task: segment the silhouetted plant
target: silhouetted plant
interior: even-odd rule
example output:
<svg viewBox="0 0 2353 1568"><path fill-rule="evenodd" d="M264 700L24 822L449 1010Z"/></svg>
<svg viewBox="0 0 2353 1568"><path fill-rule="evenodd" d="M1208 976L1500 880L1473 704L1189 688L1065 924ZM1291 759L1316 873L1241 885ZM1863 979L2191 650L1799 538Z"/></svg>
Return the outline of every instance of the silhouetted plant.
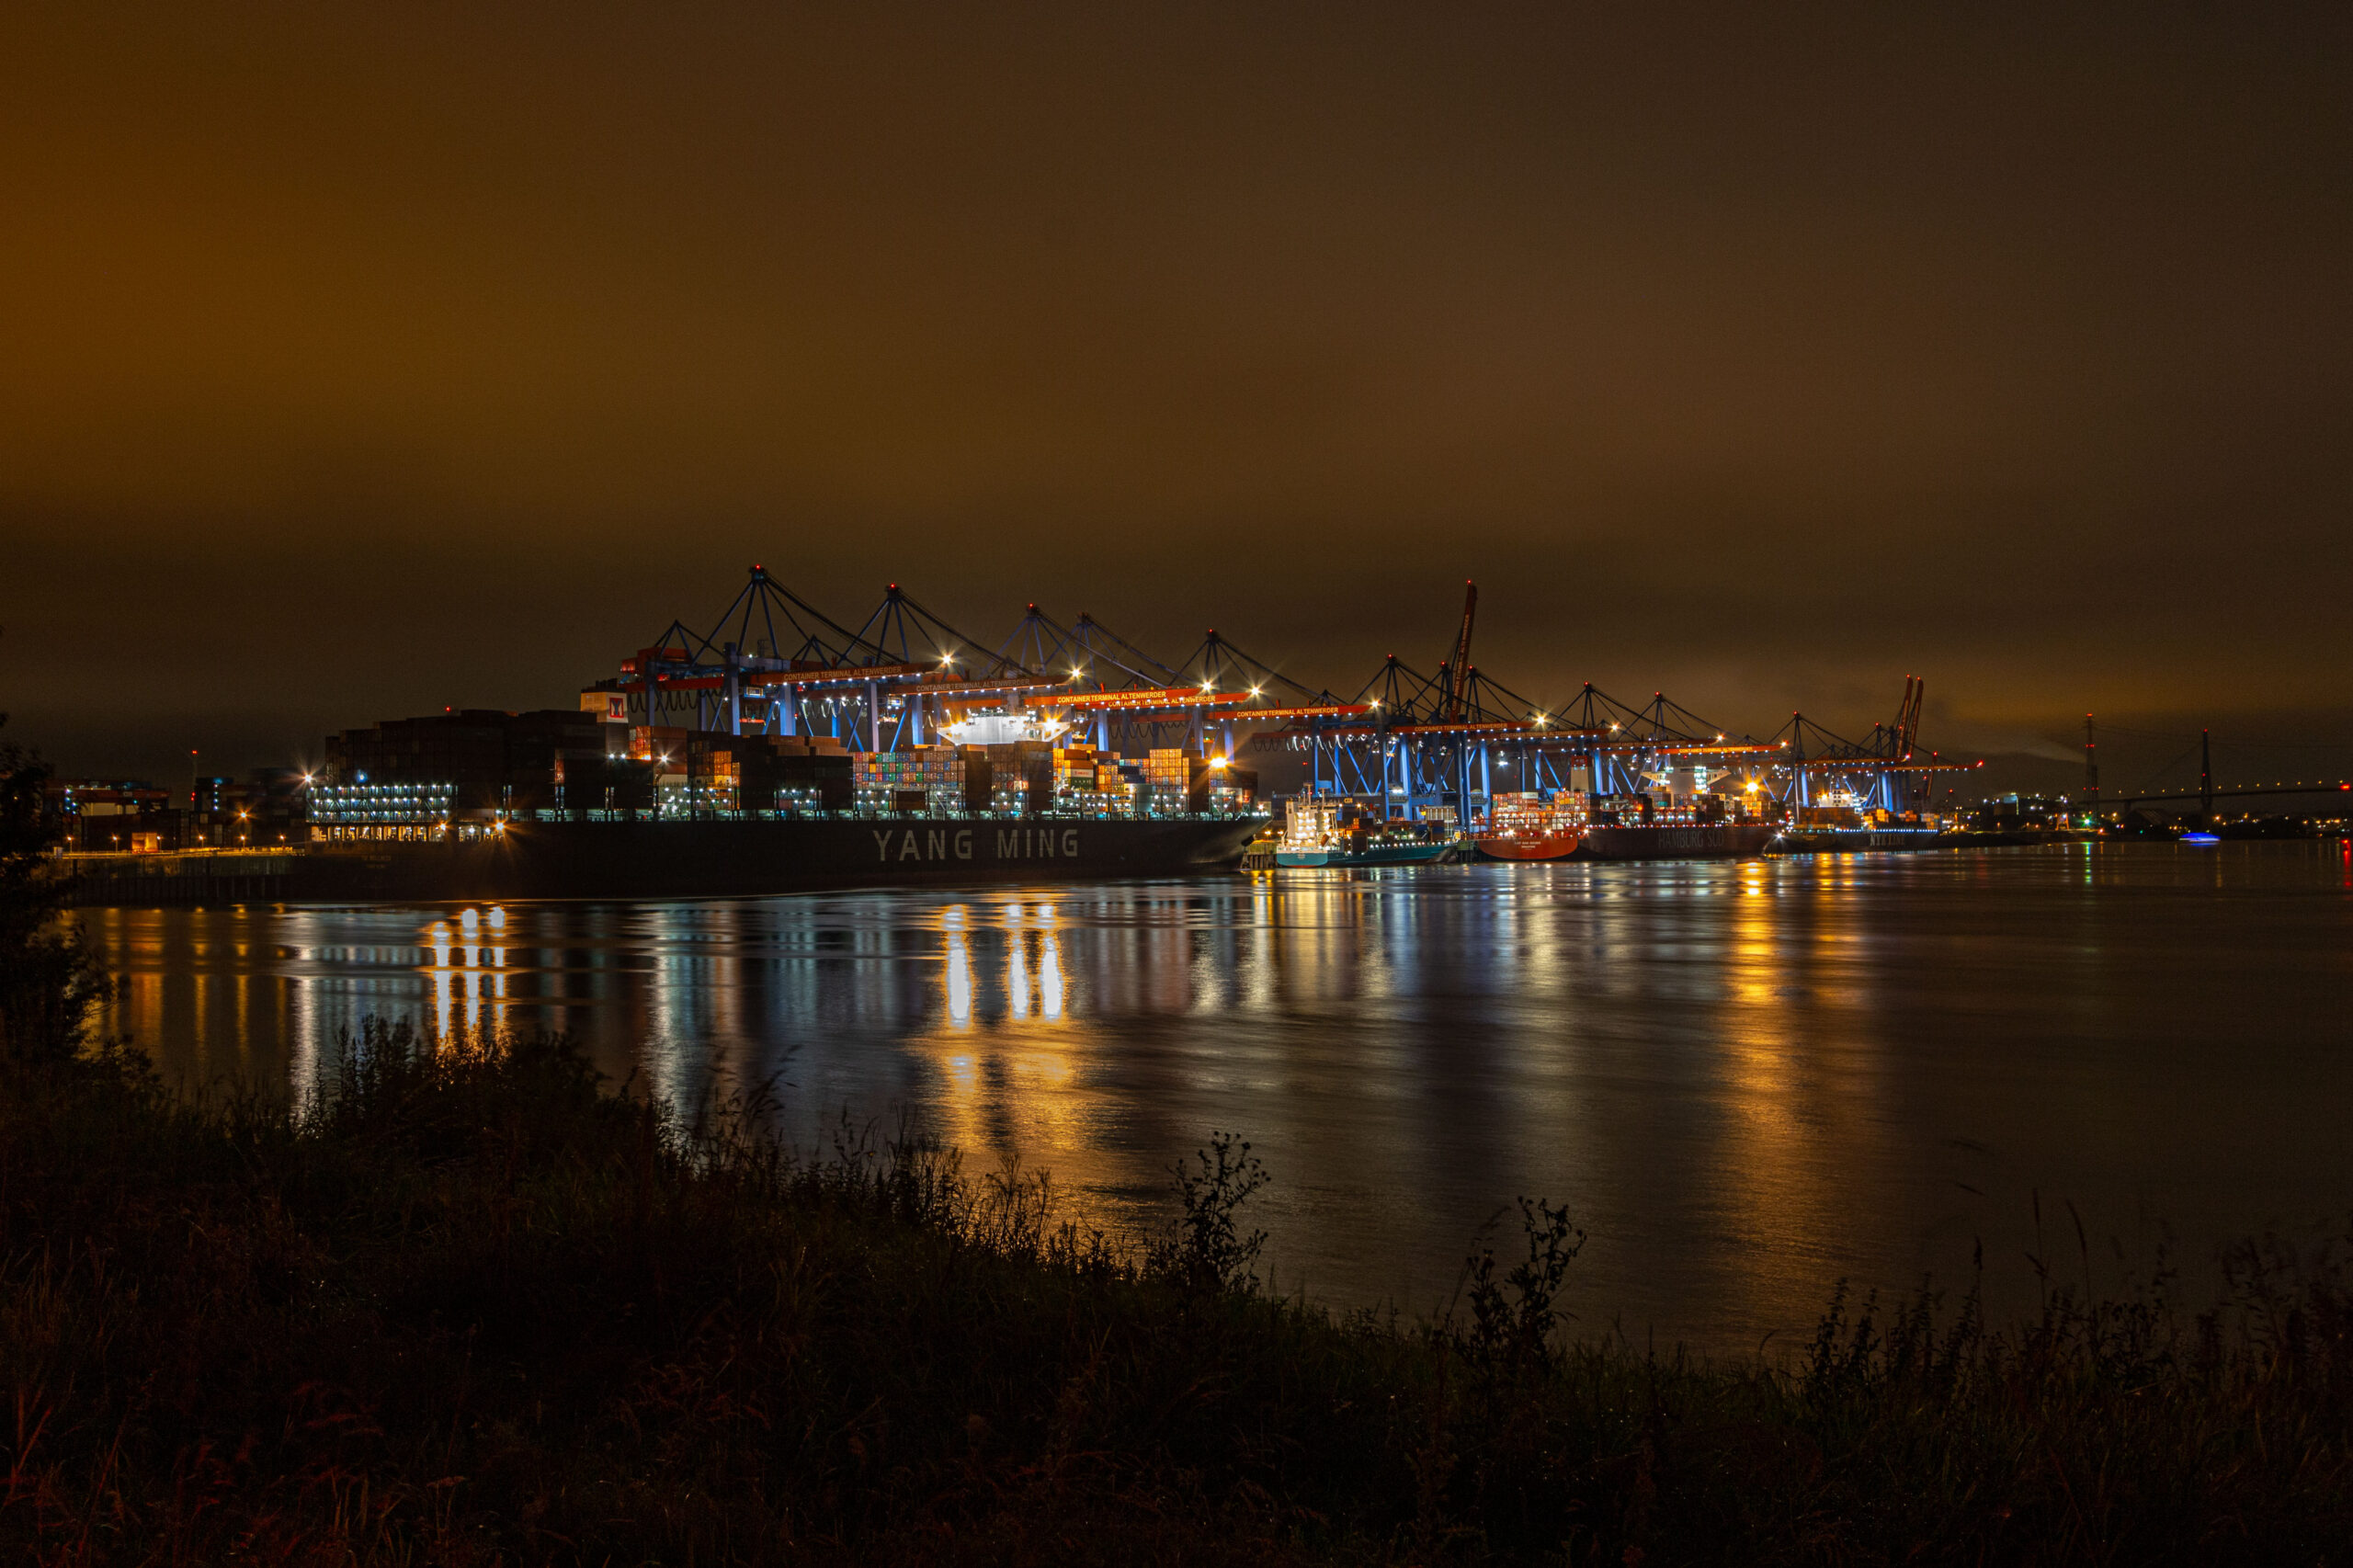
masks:
<svg viewBox="0 0 2353 1568"><path fill-rule="evenodd" d="M80 930L60 919L68 891L52 856L63 839L63 822L48 809L44 789L52 770L28 751L9 742L0 744L0 1062L54 1062L71 1060L86 1043L90 1016L111 994L111 984L86 948Z"/></svg>
<svg viewBox="0 0 2353 1568"><path fill-rule="evenodd" d="M1264 1230L1242 1230L1238 1218L1241 1206L1271 1179L1247 1142L1229 1132L1214 1131L1207 1147L1171 1168L1180 1209L1172 1236L1154 1250L1153 1261L1159 1270L1198 1289L1251 1292L1258 1287L1255 1266L1267 1238Z"/></svg>
<svg viewBox="0 0 2353 1568"><path fill-rule="evenodd" d="M1565 1318L1556 1304L1569 1268L1587 1237L1571 1222L1566 1207L1523 1196L1518 1201L1526 1256L1496 1279L1497 1260L1493 1244L1483 1243L1465 1261L1471 1323L1456 1335L1456 1345L1472 1363L1489 1370L1501 1367L1518 1369L1551 1367L1552 1332Z"/></svg>

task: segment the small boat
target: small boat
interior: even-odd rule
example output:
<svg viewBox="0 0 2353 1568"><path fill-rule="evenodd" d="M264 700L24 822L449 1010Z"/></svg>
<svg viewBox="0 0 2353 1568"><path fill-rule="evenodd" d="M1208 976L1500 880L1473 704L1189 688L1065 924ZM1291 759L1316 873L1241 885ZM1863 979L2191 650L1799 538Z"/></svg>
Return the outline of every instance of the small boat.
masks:
<svg viewBox="0 0 2353 1568"><path fill-rule="evenodd" d="M1296 799L1287 802L1284 830L1276 844L1272 861L1277 868L1315 868L1330 864L1336 839L1335 809L1326 801L1312 799Z"/></svg>
<svg viewBox="0 0 2353 1568"><path fill-rule="evenodd" d="M1328 843L1302 845L1283 844L1275 851L1275 865L1286 868L1347 868L1416 865L1441 863L1459 858L1459 846L1453 842L1369 838L1359 842L1345 836Z"/></svg>
<svg viewBox="0 0 2353 1568"><path fill-rule="evenodd" d="M1435 864L1456 858L1456 846L1452 842L1370 838L1358 847L1343 843L1327 864L1341 866L1375 866Z"/></svg>
<svg viewBox="0 0 2353 1568"><path fill-rule="evenodd" d="M1454 839L1437 839L1340 827L1330 806L1322 801L1292 801L1287 809L1285 832L1277 844L1273 858L1277 868L1345 868L1402 866L1442 863L1464 858L1464 845Z"/></svg>
<svg viewBox="0 0 2353 1568"><path fill-rule="evenodd" d="M2218 835L2210 832L2195 831L2182 834L2178 841L2184 844L2202 846L2217 845L2222 842Z"/></svg>

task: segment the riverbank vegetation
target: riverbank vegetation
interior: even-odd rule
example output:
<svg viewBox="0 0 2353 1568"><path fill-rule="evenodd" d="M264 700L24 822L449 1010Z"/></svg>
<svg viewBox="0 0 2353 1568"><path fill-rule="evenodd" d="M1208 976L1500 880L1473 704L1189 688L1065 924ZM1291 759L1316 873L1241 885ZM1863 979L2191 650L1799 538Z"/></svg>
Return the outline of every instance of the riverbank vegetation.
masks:
<svg viewBox="0 0 2353 1568"><path fill-rule="evenodd" d="M175 1099L127 1050L8 1063L0 1098L0 1549L18 1562L2328 1562L2352 1536L2353 1290L2332 1266L2248 1255L2223 1307L2188 1316L2157 1299L2088 1302L2054 1287L2039 1319L1996 1330L1962 1301L1836 1302L1809 1352L1784 1366L1709 1364L1563 1337L1555 1303L1579 1240L1565 1214L1531 1202L1509 1247L1473 1257L1457 1309L1433 1323L1332 1314L1259 1290L1245 1197L1263 1175L1245 1145L1221 1138L1182 1168L1182 1221L1163 1235L1121 1244L1060 1221L1044 1176L972 1172L926 1141L845 1139L821 1156L797 1156L760 1135L756 1104L691 1118L604 1085L561 1039L473 1038L428 1048L404 1029L370 1028L310 1104Z"/></svg>

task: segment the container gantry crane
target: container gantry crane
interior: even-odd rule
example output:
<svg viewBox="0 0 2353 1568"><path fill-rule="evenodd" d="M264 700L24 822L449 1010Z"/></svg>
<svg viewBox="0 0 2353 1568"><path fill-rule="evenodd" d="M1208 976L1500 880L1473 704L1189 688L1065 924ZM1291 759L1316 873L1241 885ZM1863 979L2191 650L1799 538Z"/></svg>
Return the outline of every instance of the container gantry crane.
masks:
<svg viewBox="0 0 2353 1568"><path fill-rule="evenodd" d="M1108 753L1172 744L1233 756L1237 744L1304 752L1313 792L1354 801L1386 816L1449 816L1466 825L1487 814L1501 776L1514 789L1632 795L1669 768L1704 767L1774 779L1776 795L1802 806L1826 790L1895 812L1907 809L1927 774L1965 766L1916 756L1926 682L1909 676L1894 716L1857 743L1799 715L1765 740L1734 735L1659 694L1637 707L1586 683L1568 704L1547 708L1486 675L1472 663L1478 589L1466 580L1462 615L1446 658L1430 676L1391 654L1351 698L1309 686L1211 630L1188 659L1165 662L1085 614L1065 626L1030 603L1010 636L994 648L936 615L894 583L856 630L824 614L757 565L706 634L676 619L622 665L621 676L583 694L615 716L649 726L684 719L694 728L739 734L833 733L856 751L886 751L924 744L971 710L1029 706L1059 717Z"/></svg>

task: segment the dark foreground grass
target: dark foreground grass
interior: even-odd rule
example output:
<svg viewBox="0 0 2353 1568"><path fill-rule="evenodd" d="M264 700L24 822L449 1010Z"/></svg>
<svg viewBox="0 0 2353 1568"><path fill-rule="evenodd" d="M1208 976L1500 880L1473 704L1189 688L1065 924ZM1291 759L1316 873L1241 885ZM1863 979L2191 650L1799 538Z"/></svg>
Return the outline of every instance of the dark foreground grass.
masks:
<svg viewBox="0 0 2353 1568"><path fill-rule="evenodd" d="M2154 1300L2090 1304L2057 1291L2039 1322L1994 1333L1962 1302L1832 1312L1811 1355L1783 1368L1651 1359L1622 1345L1563 1345L1551 1304L1577 1238L1555 1210L1527 1206L1526 1250L1473 1267L1459 1314L1437 1325L1335 1318L1251 1289L1252 1238L1234 1217L1256 1168L1230 1142L1190 1167L1185 1223L1157 1244L1124 1250L1058 1223L1043 1181L969 1175L920 1142L795 1160L727 1116L695 1123L608 1091L560 1040L474 1041L436 1052L377 1030L321 1102L293 1117L250 1099L198 1107L172 1099L123 1054L0 1071L0 1548L7 1562L2319 1562L2353 1558L2348 1285L2327 1264L2245 1268L2226 1307L2183 1318Z"/></svg>

